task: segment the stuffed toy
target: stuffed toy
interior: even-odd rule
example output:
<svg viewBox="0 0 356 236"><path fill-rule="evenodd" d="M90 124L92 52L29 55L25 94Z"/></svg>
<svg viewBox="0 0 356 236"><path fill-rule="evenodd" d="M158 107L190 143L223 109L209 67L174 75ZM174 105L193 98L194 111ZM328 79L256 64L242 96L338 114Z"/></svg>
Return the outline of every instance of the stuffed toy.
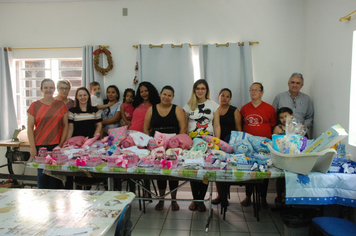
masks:
<svg viewBox="0 0 356 236"><path fill-rule="evenodd" d="M214 137L214 139L213 137L210 141L209 140L207 145L208 149L213 149L218 150L220 149L218 145L217 144L219 143L219 139Z"/></svg>
<svg viewBox="0 0 356 236"><path fill-rule="evenodd" d="M252 146L248 140L248 136L249 137L253 136L249 134L244 132L237 131L233 131L232 130L230 139L229 144L234 150L234 153L239 154L239 153L243 154L248 155L252 154L254 151Z"/></svg>
<svg viewBox="0 0 356 236"><path fill-rule="evenodd" d="M207 150L207 142L200 138L194 138L193 141L193 145L191 149L191 151L199 151L203 153L205 153Z"/></svg>
<svg viewBox="0 0 356 236"><path fill-rule="evenodd" d="M108 135L110 136L107 136L101 139L101 142L106 146L111 146L111 145L115 143L113 143L114 139L114 136Z"/></svg>
<svg viewBox="0 0 356 236"><path fill-rule="evenodd" d="M166 135L162 133L158 132L155 132L155 134L154 138L149 140L148 143L147 148L148 150L152 150L162 146L165 150L167 148L167 144Z"/></svg>
<svg viewBox="0 0 356 236"><path fill-rule="evenodd" d="M234 151L234 150L229 144L224 141L212 136L206 135L202 135L202 137L205 141L210 142L214 142L214 144L216 144L219 148L220 149L227 153L233 153ZM215 148L215 145L214 146Z"/></svg>
<svg viewBox="0 0 356 236"><path fill-rule="evenodd" d="M188 149L192 146L193 142L191 138L186 134L179 134L170 138L167 143L167 147L170 148L174 148L178 147L182 149ZM177 145L178 143L178 146Z"/></svg>
<svg viewBox="0 0 356 236"><path fill-rule="evenodd" d="M119 145L121 149L122 148L128 148L136 145L135 144L135 143L132 137L130 136L127 137L123 140L121 141Z"/></svg>
<svg viewBox="0 0 356 236"><path fill-rule="evenodd" d="M109 135L114 137L113 141L112 139L112 144L114 144L119 145L121 141L125 139L127 136L127 126L117 128L109 129L108 132Z"/></svg>
<svg viewBox="0 0 356 236"><path fill-rule="evenodd" d="M66 141L63 145L63 147L68 147L73 146L73 148L78 148L82 147L83 144L85 139L87 139L83 136L76 136L72 137Z"/></svg>
<svg viewBox="0 0 356 236"><path fill-rule="evenodd" d="M100 133L97 133L93 138L89 139L86 138L85 142L84 143L81 147L83 148L83 147L92 145L100 136Z"/></svg>
<svg viewBox="0 0 356 236"><path fill-rule="evenodd" d="M251 144L255 152L257 152L257 153L263 150L265 151L268 150L266 146L266 143L271 142L271 140L264 137L255 136L251 136L247 138L248 140Z"/></svg>

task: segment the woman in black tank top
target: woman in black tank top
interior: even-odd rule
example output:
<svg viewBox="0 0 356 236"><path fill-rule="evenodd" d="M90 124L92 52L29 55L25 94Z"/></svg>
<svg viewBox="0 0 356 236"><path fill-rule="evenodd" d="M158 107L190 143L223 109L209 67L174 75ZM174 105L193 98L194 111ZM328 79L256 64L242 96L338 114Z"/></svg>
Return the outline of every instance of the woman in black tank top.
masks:
<svg viewBox="0 0 356 236"><path fill-rule="evenodd" d="M182 109L178 106L171 103L174 97L174 89L170 86L164 86L160 94L161 101L160 103L149 108L147 112L145 117L144 128L144 133L154 136L154 133L157 131L161 133L173 133L177 134L186 133L186 123L184 114ZM157 184L159 189L160 196L165 195L167 184L167 180L157 180ZM170 191L178 187L178 181L169 181ZM162 210L164 206L164 201L159 201L155 208L157 210ZM175 211L179 210L179 206L176 201L172 201L172 210ZM177 190L171 193L171 199L176 199Z"/></svg>
<svg viewBox="0 0 356 236"><path fill-rule="evenodd" d="M219 107L220 119L221 135L221 139L227 142L229 142L231 131L242 131L241 120L241 115L238 109L228 103L232 100L231 99L232 95L231 90L227 88L224 88L220 91L219 96ZM222 185L217 182L216 181L216 186L218 193L217 197L211 201L214 204L218 204L221 202L220 197L222 189L221 190L221 186Z"/></svg>

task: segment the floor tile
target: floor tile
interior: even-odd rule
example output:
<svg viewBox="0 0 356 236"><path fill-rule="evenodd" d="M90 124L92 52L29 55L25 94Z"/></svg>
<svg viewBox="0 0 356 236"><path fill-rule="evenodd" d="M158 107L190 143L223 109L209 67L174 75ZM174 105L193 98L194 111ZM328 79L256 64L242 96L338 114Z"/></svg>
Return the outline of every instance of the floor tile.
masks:
<svg viewBox="0 0 356 236"><path fill-rule="evenodd" d="M188 236L190 235L190 231L188 230L173 230L171 229L167 230L163 229L160 235L161 236Z"/></svg>
<svg viewBox="0 0 356 236"><path fill-rule="evenodd" d="M207 234L204 230L196 231L198 230L193 230L190 232L190 236L218 236L220 235L219 232L210 232L210 230Z"/></svg>
<svg viewBox="0 0 356 236"><path fill-rule="evenodd" d="M163 224L163 229L167 230L170 229L178 230L179 229L186 230L190 230L191 226L191 220L171 219L166 219L164 225Z"/></svg>
<svg viewBox="0 0 356 236"><path fill-rule="evenodd" d="M228 221L219 221L220 225L220 232L226 231L230 231L244 233L248 233L249 231L246 222L236 221L230 220Z"/></svg>
<svg viewBox="0 0 356 236"><path fill-rule="evenodd" d="M146 235L153 236L159 236L161 231L162 230L154 229L136 229L132 231L131 236L148 236Z"/></svg>
<svg viewBox="0 0 356 236"><path fill-rule="evenodd" d="M206 223L208 222L204 221L196 220L192 220L192 224L191 228L192 232L194 230L198 231L203 230L203 232L206 228ZM212 232L219 232L220 228L219 223L219 221L210 221L209 226L209 231Z"/></svg>
<svg viewBox="0 0 356 236"><path fill-rule="evenodd" d="M259 233L257 232L266 233L279 233L278 229L277 228L274 223L275 222L247 222L247 223L250 233Z"/></svg>
<svg viewBox="0 0 356 236"><path fill-rule="evenodd" d="M134 228L134 230L139 229L159 229L161 230L163 226L165 219L159 219L147 218L143 218L141 217L136 224Z"/></svg>
<svg viewBox="0 0 356 236"><path fill-rule="evenodd" d="M231 232L227 232L221 231L220 234L220 236L250 236L250 233L245 233Z"/></svg>
<svg viewBox="0 0 356 236"><path fill-rule="evenodd" d="M166 217L168 219L190 219L188 220L192 219L193 212L188 210L183 210L175 211L169 210L169 211Z"/></svg>

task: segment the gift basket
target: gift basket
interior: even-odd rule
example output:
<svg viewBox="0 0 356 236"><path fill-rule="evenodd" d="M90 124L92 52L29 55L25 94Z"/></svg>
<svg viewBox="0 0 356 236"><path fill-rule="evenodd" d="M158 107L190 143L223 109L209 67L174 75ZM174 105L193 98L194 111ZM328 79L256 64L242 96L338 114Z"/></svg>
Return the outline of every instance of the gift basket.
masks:
<svg viewBox="0 0 356 236"><path fill-rule="evenodd" d="M271 153L271 159L275 167L279 168L300 174L306 175L312 170L324 173L328 172L333 160L333 157L336 152L335 150L330 148L331 147L347 135L345 131L341 126L337 125L330 128L317 139L308 143L302 135L306 133L305 127L304 127L293 119L287 119L286 127L286 134L283 138L273 135L273 143L268 143L267 145Z"/></svg>

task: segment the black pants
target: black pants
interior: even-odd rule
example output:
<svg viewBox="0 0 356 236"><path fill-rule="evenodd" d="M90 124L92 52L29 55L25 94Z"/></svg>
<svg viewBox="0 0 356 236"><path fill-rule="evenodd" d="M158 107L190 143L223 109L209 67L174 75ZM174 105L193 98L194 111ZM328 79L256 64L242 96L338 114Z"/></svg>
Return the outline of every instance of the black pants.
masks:
<svg viewBox="0 0 356 236"><path fill-rule="evenodd" d="M204 200L208 187L208 185L203 183L202 181L190 181L191 189L194 201L195 200Z"/></svg>
<svg viewBox="0 0 356 236"><path fill-rule="evenodd" d="M261 183L259 190L260 190L259 194L260 193L261 198L266 198L267 194L269 179L264 179L264 181L262 185ZM247 185L246 188L246 195L247 197L251 197L253 189L253 187L249 185Z"/></svg>
<svg viewBox="0 0 356 236"><path fill-rule="evenodd" d="M157 185L159 190L165 190L167 186L167 180L157 180ZM178 181L169 180L168 183L169 181L169 187L171 191L178 187Z"/></svg>

